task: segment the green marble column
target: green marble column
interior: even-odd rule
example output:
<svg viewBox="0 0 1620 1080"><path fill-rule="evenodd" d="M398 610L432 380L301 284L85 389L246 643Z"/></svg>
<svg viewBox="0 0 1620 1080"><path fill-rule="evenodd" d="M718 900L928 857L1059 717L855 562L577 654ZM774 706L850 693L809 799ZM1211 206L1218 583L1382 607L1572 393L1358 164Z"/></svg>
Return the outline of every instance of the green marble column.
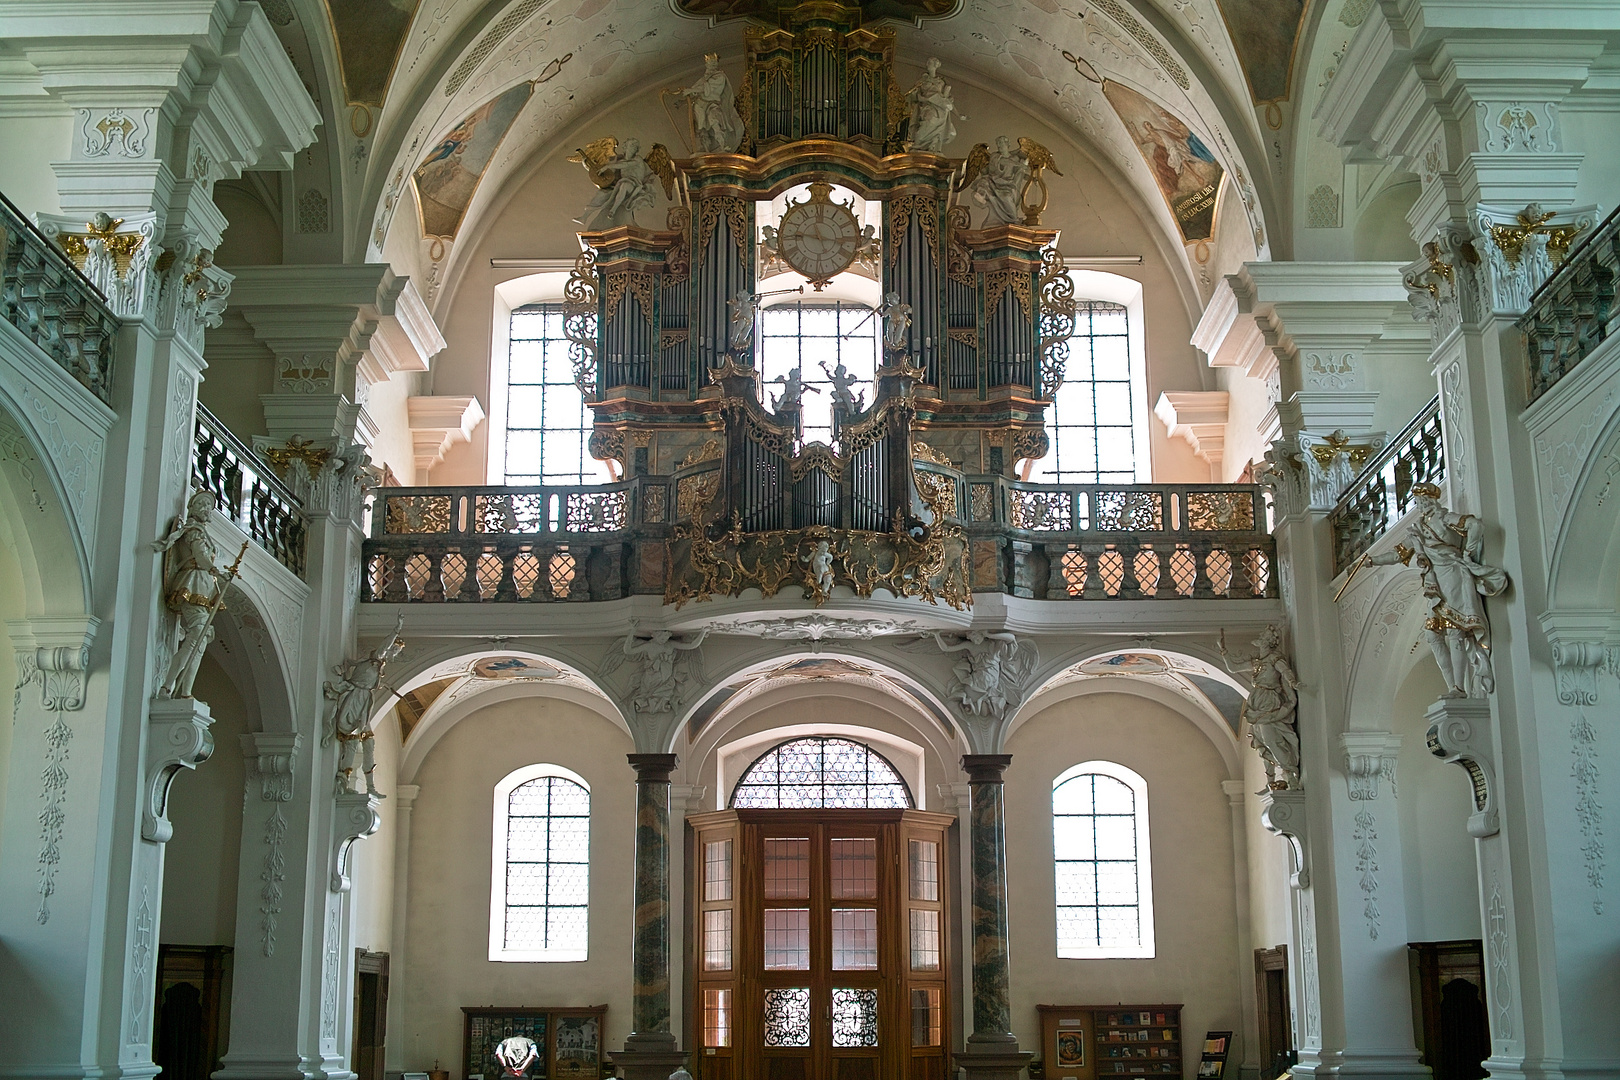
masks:
<svg viewBox="0 0 1620 1080"><path fill-rule="evenodd" d="M624 1051L613 1056L624 1076L636 1080L661 1080L685 1061L671 1028L670 967L670 776L678 761L675 754L629 754L628 761L637 774L637 812L635 842L632 1033L627 1038Z"/></svg>
<svg viewBox="0 0 1620 1080"><path fill-rule="evenodd" d="M970 819L971 922L973 938L972 975L973 1032L967 1039L966 1051L955 1058L972 1080L1014 1080L1033 1055L1019 1051L1016 1038L1010 1030L1009 954L1003 774L1011 755L964 755L960 762L969 779L971 800Z"/></svg>

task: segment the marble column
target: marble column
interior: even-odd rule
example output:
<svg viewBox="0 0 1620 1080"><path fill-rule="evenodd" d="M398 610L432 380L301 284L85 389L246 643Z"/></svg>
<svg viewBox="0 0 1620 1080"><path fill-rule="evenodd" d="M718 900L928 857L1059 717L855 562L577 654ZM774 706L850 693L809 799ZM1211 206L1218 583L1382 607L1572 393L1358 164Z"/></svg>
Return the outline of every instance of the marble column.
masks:
<svg viewBox="0 0 1620 1080"><path fill-rule="evenodd" d="M637 812L635 846L632 1033L628 1037L623 1051L613 1056L626 1080L663 1080L686 1061L671 1030L670 963L670 808L671 774L677 763L675 754L630 754L627 759L637 775Z"/></svg>
<svg viewBox="0 0 1620 1080"><path fill-rule="evenodd" d="M1015 1080L1033 1054L1019 1051L1017 1040L1010 1030L1009 959L1004 806L1002 793L1003 773L1012 756L1004 755L964 755L960 763L968 776L971 791L972 959L972 1001L973 1031L967 1040L966 1052L957 1055L957 1063L972 1080Z"/></svg>

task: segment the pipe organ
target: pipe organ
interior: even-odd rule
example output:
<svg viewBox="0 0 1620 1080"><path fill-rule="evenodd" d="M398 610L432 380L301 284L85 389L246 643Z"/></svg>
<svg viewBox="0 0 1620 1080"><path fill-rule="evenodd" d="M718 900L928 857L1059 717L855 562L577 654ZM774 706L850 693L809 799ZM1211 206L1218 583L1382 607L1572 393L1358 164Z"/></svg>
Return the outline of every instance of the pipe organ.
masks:
<svg viewBox="0 0 1620 1080"><path fill-rule="evenodd" d="M582 250L564 305L576 375L594 415L593 455L619 461L626 474L672 474L678 527L669 547L671 601L798 585L819 604L837 584L867 595L875 588L963 605L971 601L958 507L963 505L962 473L1012 473L1016 460L1045 454L1044 414L1059 383L1074 311L1072 288L1052 231L1030 222L975 229L960 187L961 159L904 148L908 101L893 72L894 30L862 28L859 8L813 0L781 13L781 26L746 30L746 69L734 104L745 131L735 153L700 153L672 162L679 179L662 230L628 224L579 234ZM787 214L778 223L784 256L827 257L829 235L849 228L835 190L881 206L875 263L883 298L880 356L869 400L838 402L832 443L803 441L797 401L786 390L774 409L759 382L761 339L754 330L761 237L775 199L810 184L810 195L790 203L815 223L800 239L789 235ZM811 305L833 276L805 276L803 302Z"/></svg>

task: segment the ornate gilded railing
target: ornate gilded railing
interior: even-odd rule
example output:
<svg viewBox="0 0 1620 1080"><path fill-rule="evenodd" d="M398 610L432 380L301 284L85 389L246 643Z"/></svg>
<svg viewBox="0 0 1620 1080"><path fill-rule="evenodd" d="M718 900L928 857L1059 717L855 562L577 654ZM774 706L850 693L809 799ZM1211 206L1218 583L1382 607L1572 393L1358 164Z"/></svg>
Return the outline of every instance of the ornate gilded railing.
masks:
<svg viewBox="0 0 1620 1080"><path fill-rule="evenodd" d="M1515 324L1528 335L1528 395L1531 402L1540 398L1609 336L1615 311L1616 279L1620 271L1620 209L1571 252L1531 298L1529 309Z"/></svg>
<svg viewBox="0 0 1620 1080"><path fill-rule="evenodd" d="M0 314L103 402L110 401L112 358L120 323L102 294L57 246L48 240L11 202L0 195Z"/></svg>
<svg viewBox="0 0 1620 1080"><path fill-rule="evenodd" d="M1345 491L1328 518L1333 529L1335 574L1343 571L1370 548L1410 507L1412 487L1420 483L1441 484L1446 475L1439 397L1434 398L1415 419L1368 464Z"/></svg>
<svg viewBox="0 0 1620 1080"><path fill-rule="evenodd" d="M219 510L237 524L253 541L300 577L305 573L307 524L299 501L247 446L235 437L200 403L197 408L192 476L193 485L213 493Z"/></svg>
<svg viewBox="0 0 1620 1080"><path fill-rule="evenodd" d="M666 476L643 476L615 484L595 486L388 488L376 493L361 600L380 602L536 602L610 600L637 593L662 594L691 544L691 520L702 519L719 489L719 460L708 460ZM1257 599L1277 596L1275 556L1263 490L1253 485L1040 485L984 476L965 476L945 467L919 462L925 504L942 509L971 551L971 590L1046 599Z"/></svg>

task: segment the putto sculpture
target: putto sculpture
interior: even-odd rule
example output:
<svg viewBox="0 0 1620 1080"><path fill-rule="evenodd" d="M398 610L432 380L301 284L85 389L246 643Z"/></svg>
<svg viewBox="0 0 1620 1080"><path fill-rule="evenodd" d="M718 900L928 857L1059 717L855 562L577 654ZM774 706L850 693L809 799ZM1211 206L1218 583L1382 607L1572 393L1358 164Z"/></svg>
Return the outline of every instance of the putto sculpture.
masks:
<svg viewBox="0 0 1620 1080"><path fill-rule="evenodd" d="M167 554L162 601L174 616L171 663L156 696L163 698L191 698L194 682L207 646L214 636L212 622L224 605L225 591L237 574L247 546L246 540L233 565L222 570L217 565L217 550L207 531L216 504L212 493L198 490L188 500L185 516L176 519L167 534L153 545L154 550Z"/></svg>
<svg viewBox="0 0 1620 1080"><path fill-rule="evenodd" d="M941 63L937 57L930 57L927 62L926 73L905 95L910 110L908 132L905 147L908 151L920 151L940 153L957 135L952 119L953 112L966 121L966 115L957 113L951 88L938 74Z"/></svg>
<svg viewBox="0 0 1620 1080"><path fill-rule="evenodd" d="M1420 483L1411 488L1417 515L1407 531L1408 543L1397 544L1391 552L1364 556L1359 565L1389 565L1397 562L1417 568L1432 609L1423 632L1447 685L1446 697L1487 697L1495 688L1490 652L1490 631L1483 598L1502 594L1510 584L1505 570L1482 562L1483 524L1477 516L1453 513L1439 502L1441 490L1431 483Z"/></svg>
<svg viewBox="0 0 1620 1080"><path fill-rule="evenodd" d="M375 758L372 718L375 707L375 691L382 685L384 667L402 652L405 646L402 636L404 617L401 613L389 643L359 659L341 662L333 668L336 679L325 683L324 694L332 703L321 744L326 747L336 740L339 746L336 780L336 794L361 794L356 785L355 760L358 753L365 778L365 794L378 798L384 798L376 789L373 777Z"/></svg>
<svg viewBox="0 0 1620 1080"><path fill-rule="evenodd" d="M1273 790L1297 789L1300 785L1300 750L1296 724L1299 682L1282 648L1282 633L1276 625L1268 625L1253 643L1255 652L1246 659L1233 657L1227 652L1224 629L1218 640L1219 651L1229 671L1240 674L1246 666L1251 677L1251 690L1242 707L1242 720L1248 723L1250 743L1265 763L1268 787Z"/></svg>
<svg viewBox="0 0 1620 1080"><path fill-rule="evenodd" d="M639 140L628 137L622 144L612 137L604 137L574 151L567 160L584 166L599 190L575 221L589 230L598 231L636 223L635 214L654 205L656 188L661 182L667 199L673 198L676 176L672 159L664 145L655 143L644 159Z"/></svg>
<svg viewBox="0 0 1620 1080"><path fill-rule="evenodd" d="M732 153L737 151L745 134L745 126L736 106L734 93L728 77L720 68L717 54L707 54L705 58L705 73L689 87L673 89L667 93L687 99L690 110L690 119L698 150L702 153Z"/></svg>

